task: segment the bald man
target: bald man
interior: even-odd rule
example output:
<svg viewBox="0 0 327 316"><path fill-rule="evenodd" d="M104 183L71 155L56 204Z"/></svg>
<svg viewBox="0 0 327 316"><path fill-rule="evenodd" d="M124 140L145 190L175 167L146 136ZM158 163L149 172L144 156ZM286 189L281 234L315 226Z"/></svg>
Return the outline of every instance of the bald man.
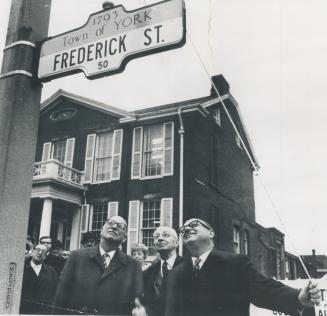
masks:
<svg viewBox="0 0 327 316"><path fill-rule="evenodd" d="M140 297L143 292L143 284L142 271L139 263L119 250L120 245L126 240L127 232L127 225L125 220L119 216L114 216L107 220L104 225L101 232L100 244L96 246L77 250L72 252L64 268L62 277L59 283L54 303L55 307L54 313L61 314L76 314L80 313L93 314L122 315L130 315L133 307L135 298Z"/></svg>
<svg viewBox="0 0 327 316"><path fill-rule="evenodd" d="M178 256L176 251L178 244L178 237L176 231L170 227L160 226L154 231L153 238L154 246L160 255L160 259L152 264L144 273L144 289L145 307L146 311L149 316L157 316L164 315L165 287L166 278L172 269L179 264L184 261L183 257Z"/></svg>

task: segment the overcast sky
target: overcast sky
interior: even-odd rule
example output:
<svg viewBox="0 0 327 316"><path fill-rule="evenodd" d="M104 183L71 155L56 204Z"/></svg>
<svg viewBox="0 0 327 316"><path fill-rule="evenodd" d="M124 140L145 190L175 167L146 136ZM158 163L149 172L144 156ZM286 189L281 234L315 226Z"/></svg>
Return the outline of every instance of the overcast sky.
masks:
<svg viewBox="0 0 327 316"><path fill-rule="evenodd" d="M186 0L187 18L187 30L211 74L223 74L230 84L231 92L239 104L260 165L262 178L272 197L295 245L301 254L309 254L314 247L318 253L327 254L326 224L327 220L327 150L326 146L327 126L327 73L327 2L323 0L210 0ZM200 97L209 94L210 82L189 40L183 48L130 61L122 74L91 81L86 79L82 73L53 81L44 85L42 100L47 98L60 88L90 98L128 110ZM52 0L52 8L49 35L53 36L83 25L91 13L101 10L104 0ZM265 227L274 226L284 231L260 183L257 179L255 187L257 221ZM10 6L10 0L0 0L0 47L4 46ZM123 0L114 4L122 4L129 9L156 2L148 0ZM286 239L287 251L295 252Z"/></svg>

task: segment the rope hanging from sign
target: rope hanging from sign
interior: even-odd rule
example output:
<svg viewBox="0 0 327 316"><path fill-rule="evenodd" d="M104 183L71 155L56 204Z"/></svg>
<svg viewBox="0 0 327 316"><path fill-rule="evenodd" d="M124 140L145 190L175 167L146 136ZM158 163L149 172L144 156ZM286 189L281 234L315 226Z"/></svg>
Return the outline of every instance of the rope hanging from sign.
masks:
<svg viewBox="0 0 327 316"><path fill-rule="evenodd" d="M311 280L311 277L293 241L293 240L289 234L278 209L274 202L270 193L264 182L262 175L259 174L259 170L253 159L236 126L217 88L209 73L209 72L191 37L188 31L187 35L198 58L204 69L206 74L211 82L214 89L218 96L220 102L235 132L239 138L242 145L248 157L256 176L258 177L263 188L282 226L286 235L290 241L293 249L300 262L303 269L309 280Z"/></svg>

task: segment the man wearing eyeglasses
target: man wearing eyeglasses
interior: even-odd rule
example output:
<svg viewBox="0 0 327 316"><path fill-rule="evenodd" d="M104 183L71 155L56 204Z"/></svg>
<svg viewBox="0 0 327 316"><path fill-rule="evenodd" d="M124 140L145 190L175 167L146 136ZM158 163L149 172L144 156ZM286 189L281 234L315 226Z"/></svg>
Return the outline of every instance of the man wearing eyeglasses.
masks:
<svg viewBox="0 0 327 316"><path fill-rule="evenodd" d="M32 251L31 257L26 259L24 270L22 288L20 311L20 314L47 314L51 313L51 306L55 294L57 283L57 274L53 267L46 265L44 262L47 252L47 246L39 244Z"/></svg>
<svg viewBox="0 0 327 316"><path fill-rule="evenodd" d="M143 281L141 268L137 261L123 253L119 248L126 239L127 233L127 225L125 220L119 216L114 216L106 221L101 231L100 244L92 247L77 250L72 252L64 268L62 277L59 283L54 303L55 307L54 312L60 314L76 314L80 313L95 314L120 315L129 315L134 305L134 301L136 297L140 297L143 292Z"/></svg>
<svg viewBox="0 0 327 316"><path fill-rule="evenodd" d="M160 256L160 260L154 262L144 273L144 296L145 308L148 316L159 316L164 315L165 287L167 276L173 268L185 260L183 257L178 256L176 251L178 244L178 236L175 230L169 227L160 226L153 232L153 243Z"/></svg>
<svg viewBox="0 0 327 316"><path fill-rule="evenodd" d="M316 284L312 283L300 291L288 287L277 281L266 278L257 272L246 256L219 251L214 248L214 231L208 223L200 219L193 218L186 221L179 231L184 243L191 255L190 260L183 262L172 271L168 278L166 301L166 316L214 316L244 316L249 315L249 304L252 303L259 307L282 312L288 315L299 315L299 311L302 311L304 307L312 307L314 303L320 303L320 292Z"/></svg>

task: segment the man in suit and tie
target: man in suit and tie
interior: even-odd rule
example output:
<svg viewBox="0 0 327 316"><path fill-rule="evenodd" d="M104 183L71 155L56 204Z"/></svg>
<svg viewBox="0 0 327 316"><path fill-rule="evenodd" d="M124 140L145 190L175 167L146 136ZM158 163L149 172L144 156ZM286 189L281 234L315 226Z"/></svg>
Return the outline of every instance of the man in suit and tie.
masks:
<svg viewBox="0 0 327 316"><path fill-rule="evenodd" d="M165 287L167 275L170 271L184 260L184 258L177 255L176 249L178 245L178 237L176 231L170 227L160 226L154 231L153 238L154 246L160 255L160 259L152 264L148 269L143 272L144 278L144 293L145 307L146 311L149 316L159 316L164 315Z"/></svg>
<svg viewBox="0 0 327 316"><path fill-rule="evenodd" d="M51 314L51 307L56 290L57 282L58 281L56 272L54 268L45 264L44 262L46 257L47 251L46 246L39 244L32 251L31 257L27 258L24 269L22 288L20 311L21 314Z"/></svg>
<svg viewBox="0 0 327 316"><path fill-rule="evenodd" d="M259 307L282 312L289 315L297 315L305 307L312 307L314 303L320 303L320 292L316 284L312 283L300 291L286 286L275 280L266 278L257 271L246 256L229 253L216 250L213 243L214 231L208 223L200 219L193 218L186 221L184 226L178 229L192 257L188 260L183 262L171 271L167 281L166 310L166 316L240 316L248 316L250 302Z"/></svg>
<svg viewBox="0 0 327 316"><path fill-rule="evenodd" d="M85 313L115 315L130 315L133 307L135 298L141 296L143 292L143 281L141 268L138 262L125 254L119 250L120 245L126 240L127 232L127 225L125 220L119 216L113 216L105 222L101 232L100 244L96 246L77 250L72 252L64 268L58 287L54 303L55 308L54 312L58 314L76 314L79 312Z"/></svg>

